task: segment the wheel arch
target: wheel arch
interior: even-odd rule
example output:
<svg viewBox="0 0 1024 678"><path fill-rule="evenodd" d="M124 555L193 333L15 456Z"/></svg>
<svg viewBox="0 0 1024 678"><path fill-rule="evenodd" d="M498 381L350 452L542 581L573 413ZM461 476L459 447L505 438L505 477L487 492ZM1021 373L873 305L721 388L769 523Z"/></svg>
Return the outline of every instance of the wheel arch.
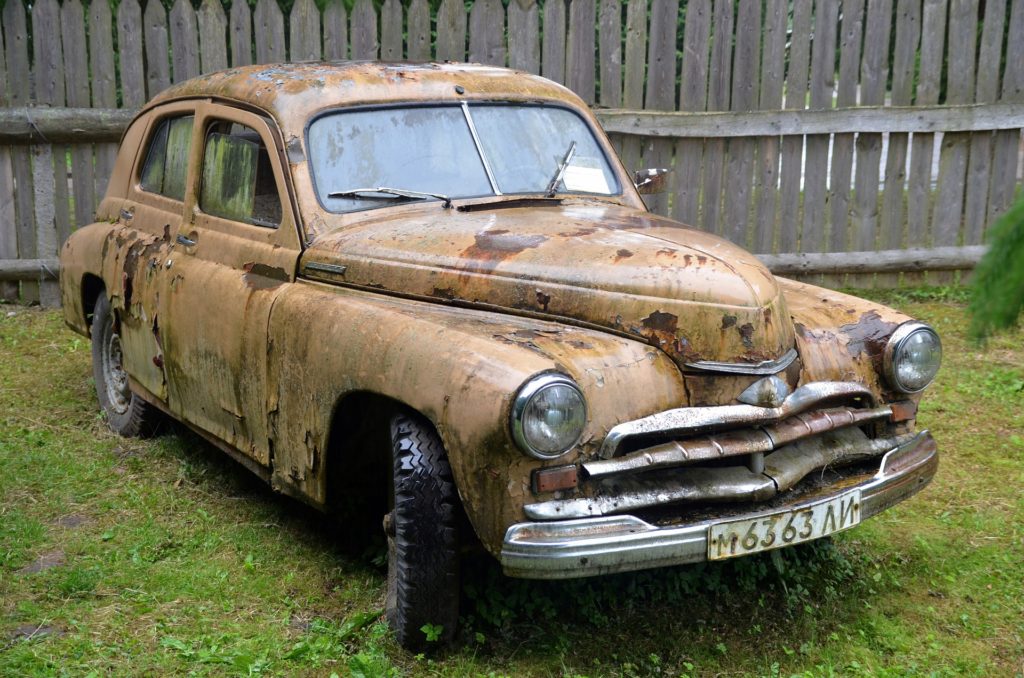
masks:
<svg viewBox="0 0 1024 678"><path fill-rule="evenodd" d="M106 287L104 281L98 276L92 273L85 273L82 278L80 288L82 307L82 320L87 332L91 333L91 329L93 314L96 302L101 294L105 293Z"/></svg>
<svg viewBox="0 0 1024 678"><path fill-rule="evenodd" d="M325 506L330 511L346 509L353 500L362 500L369 509L387 501L387 483L390 479L392 459L390 433L391 422L395 415L403 412L415 416L438 430L437 423L422 412L400 400L370 390L357 390L341 394L335 403L326 439L324 460Z"/></svg>

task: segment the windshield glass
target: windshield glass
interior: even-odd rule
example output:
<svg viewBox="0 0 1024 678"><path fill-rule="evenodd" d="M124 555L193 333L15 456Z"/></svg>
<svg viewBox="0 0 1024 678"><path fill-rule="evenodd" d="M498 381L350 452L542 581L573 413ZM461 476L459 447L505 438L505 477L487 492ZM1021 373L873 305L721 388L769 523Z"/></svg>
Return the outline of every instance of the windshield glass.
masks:
<svg viewBox="0 0 1024 678"><path fill-rule="evenodd" d="M468 118L461 106L400 107L330 113L314 120L308 132L310 164L318 197L325 208L333 212L348 212L392 205L402 201L481 197L502 194L529 194L562 193L611 195L620 193L618 182L589 126L574 112L553 106L500 104L469 104L468 111L480 143L478 149Z"/></svg>

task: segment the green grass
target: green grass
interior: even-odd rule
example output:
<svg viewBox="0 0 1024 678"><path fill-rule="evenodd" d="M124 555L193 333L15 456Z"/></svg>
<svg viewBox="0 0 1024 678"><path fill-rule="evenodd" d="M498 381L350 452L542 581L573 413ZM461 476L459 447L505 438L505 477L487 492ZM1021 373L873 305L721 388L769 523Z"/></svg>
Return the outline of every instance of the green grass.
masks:
<svg viewBox="0 0 1024 678"><path fill-rule="evenodd" d="M581 581L539 583L506 579L489 559L468 564L459 646L429 656L411 657L400 651L381 619L384 579L380 541L352 540L307 508L273 493L220 453L177 427L148 442L116 438L103 427L93 393L88 342L66 330L56 313L0 305L0 675L407 675L705 675L1024 676L1024 351L1021 332L996 336L984 351L964 342L967 323L962 294L954 289L874 295L934 324L944 338L945 366L921 407L920 423L933 431L943 453L939 476L924 493L830 542L712 566L682 567Z"/></svg>

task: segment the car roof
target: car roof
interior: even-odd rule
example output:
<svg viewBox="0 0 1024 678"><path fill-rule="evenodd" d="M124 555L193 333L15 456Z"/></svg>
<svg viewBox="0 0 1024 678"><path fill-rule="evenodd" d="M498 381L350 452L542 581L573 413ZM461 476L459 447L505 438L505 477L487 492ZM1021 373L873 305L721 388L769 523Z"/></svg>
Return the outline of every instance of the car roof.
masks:
<svg viewBox="0 0 1024 678"><path fill-rule="evenodd" d="M197 77L174 85L154 97L147 108L174 100L211 97L236 102L265 111L277 121L286 135L300 134L309 118L322 110L341 107L404 102L459 102L468 100L532 101L543 100L560 102L585 109L585 103L568 89L549 80L525 72L485 65L447 62L437 63L387 63L372 61L335 61L273 64L231 68Z"/></svg>

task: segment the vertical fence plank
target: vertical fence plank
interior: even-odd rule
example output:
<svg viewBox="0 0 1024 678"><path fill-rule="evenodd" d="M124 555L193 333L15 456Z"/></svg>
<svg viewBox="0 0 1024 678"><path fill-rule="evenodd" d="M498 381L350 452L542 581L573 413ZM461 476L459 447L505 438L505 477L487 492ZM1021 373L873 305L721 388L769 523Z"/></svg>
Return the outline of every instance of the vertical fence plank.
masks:
<svg viewBox="0 0 1024 678"><path fill-rule="evenodd" d="M979 132L971 135L964 212L964 224L963 245L981 245L986 224L992 159L993 132ZM1006 0L986 0L983 28L977 73L976 93L974 99L977 103L993 103L998 100L999 86L999 67L991 65L1000 64L1005 24Z"/></svg>
<svg viewBox="0 0 1024 678"><path fill-rule="evenodd" d="M286 58L283 15L276 0L257 0L253 15L256 58L256 63L263 64L283 62ZM234 0L238 3L243 0Z"/></svg>
<svg viewBox="0 0 1024 678"><path fill-rule="evenodd" d="M676 40L679 10L679 0L653 0L651 7L651 33L649 42L647 87L645 109L670 111L675 109L676 77ZM651 167L664 168L671 167L673 143L670 139L653 139L648 143L645 163ZM662 194L648 197L646 201L649 210L663 215L668 213L668 195Z"/></svg>
<svg viewBox="0 0 1024 678"><path fill-rule="evenodd" d="M407 58L411 61L428 61L431 57L431 25L430 6L427 0L413 0L409 7L407 20L408 24L407 31Z"/></svg>
<svg viewBox="0 0 1024 678"><path fill-rule="evenodd" d="M601 0L598 29L599 38L600 72L600 105L611 108L620 108L622 100L622 34L620 2L616 0Z"/></svg>
<svg viewBox="0 0 1024 678"><path fill-rule="evenodd" d="M825 244L826 185L830 142L829 135L808 135L805 140L804 203L801 248L803 252L821 252ZM814 28L809 86L810 94L810 109L832 108L834 86L837 26L839 5L838 0L816 0Z"/></svg>
<svg viewBox="0 0 1024 678"><path fill-rule="evenodd" d="M378 39L377 14L371 0L356 0L351 13L351 23L350 34L352 54L352 59L377 59L379 46Z"/></svg>
<svg viewBox="0 0 1024 678"><path fill-rule="evenodd" d="M855 190L852 215L853 247L859 251L875 250L877 246L879 209L878 199L882 142L882 134L858 134L856 145L856 169L854 181ZM865 27L865 41L861 63L861 103L865 105L876 105L884 103L888 67L889 37L892 13L892 0L868 0ZM870 284L871 276L851 276L852 284Z"/></svg>
<svg viewBox="0 0 1024 678"><path fill-rule="evenodd" d="M584 100L588 104L593 104L595 100L595 33L596 11L595 0L572 0L570 5L566 57L566 85ZM674 36L675 23L672 27ZM671 86L670 91L675 89Z"/></svg>
<svg viewBox="0 0 1024 678"><path fill-rule="evenodd" d="M227 20L220 0L204 0L198 11L199 36L201 52L200 57L200 67L203 74L227 68L228 64L227 53Z"/></svg>
<svg viewBox="0 0 1024 678"><path fill-rule="evenodd" d="M327 5L323 13L324 33L324 58L330 60L343 60L348 58L348 22L347 11L343 0L332 0Z"/></svg>
<svg viewBox="0 0 1024 678"><path fill-rule="evenodd" d="M907 242L910 247L924 247L932 244L930 225L933 191L933 151L936 135L914 133L911 142L911 157L908 181L907 212ZM922 7L922 31L918 80L915 98L916 105L935 105L939 99L946 31L947 0L924 0ZM904 275L905 282L919 282L924 278L912 275Z"/></svg>
<svg viewBox="0 0 1024 678"><path fill-rule="evenodd" d="M36 144L32 147L33 165L33 186L35 193L35 231L37 254L44 259L57 256L59 246L70 232L69 200L68 191L67 147L63 145ZM53 36L48 40L34 40L32 81L35 86L36 104L58 107L65 105L65 83L60 24L60 7L56 0L39 0L32 6L32 32L34 36ZM59 287L55 281L46 280L40 282L40 304L47 307L56 307L60 304Z"/></svg>
<svg viewBox="0 0 1024 678"><path fill-rule="evenodd" d="M536 0L510 0L507 11L509 67L536 74L540 74L540 37L539 10Z"/></svg>
<svg viewBox="0 0 1024 678"><path fill-rule="evenodd" d="M112 18L109 3L99 2L91 2L89 8L89 43L90 66L92 74L92 106L98 108L115 108L117 104L116 99L116 83L112 34ZM116 157L117 143L97 143L95 149L94 195L96 205L104 197Z"/></svg>
<svg viewBox="0 0 1024 678"><path fill-rule="evenodd" d="M231 66L243 66L253 64L252 14L247 0L233 0L229 17L230 24Z"/></svg>
<svg viewBox="0 0 1024 678"><path fill-rule="evenodd" d="M146 78L147 88L144 100L152 97L169 86L171 82L170 76L167 17L163 5L159 2L147 2L143 17L144 26L143 33L145 48ZM137 27L132 27L128 30L137 30Z"/></svg>
<svg viewBox="0 0 1024 678"><path fill-rule="evenodd" d="M684 40L679 102L679 109L683 111L704 111L707 104L707 90L712 6L710 0L690 0L686 7L686 20L684 26ZM704 141L698 139L681 139L675 145L675 169L672 214L675 219L694 226L698 225L701 171Z"/></svg>
<svg viewBox="0 0 1024 678"><path fill-rule="evenodd" d="M175 0L170 13L170 28L173 82L177 83L200 75L199 45L199 38L195 12L190 0Z"/></svg>
<svg viewBox="0 0 1024 678"><path fill-rule="evenodd" d="M25 7L20 0L8 0L3 9L4 44L8 79L9 105L14 106L26 106L30 103L31 79L28 53L29 41ZM28 147L16 146L11 148L12 169L15 183L15 208L18 256L22 258L35 258L37 254L35 235L35 216L33 176L31 154ZM35 281L24 281L21 285L22 300L28 303L40 301L39 283Z"/></svg>
<svg viewBox="0 0 1024 678"><path fill-rule="evenodd" d="M950 133L943 136L935 210L933 216L934 244L938 246L950 246L958 244L961 234L967 164L970 140L970 133ZM950 104L969 104L974 98L975 72L975 53L977 32L978 0L953 0L950 4L948 35L949 41L946 102ZM936 281L947 282L952 279L952 274L942 273L935 276Z"/></svg>
<svg viewBox="0 0 1024 678"><path fill-rule="evenodd" d="M559 83L565 83L566 35L566 23L565 4L560 0L544 3L543 18L542 76Z"/></svg>
<svg viewBox="0 0 1024 678"><path fill-rule="evenodd" d="M731 91L733 24L733 0L714 0L713 26L707 111L728 111ZM702 226L704 230L715 233L721 233L721 211L723 203L723 175L726 151L725 139L718 138L705 140L704 150L702 192Z"/></svg>
<svg viewBox="0 0 1024 678"><path fill-rule="evenodd" d="M1019 150L1021 142L1021 129L997 131L994 147L988 218L989 223L1004 212L1012 202L1017 183ZM1024 103L1024 0L1013 0L1008 28L1006 67L1003 79L1000 101L1006 103Z"/></svg>
<svg viewBox="0 0 1024 678"><path fill-rule="evenodd" d="M782 141L779 206L779 251L785 253L796 252L798 247L801 203L803 159L803 138L799 136L786 136ZM785 109L801 109L805 107L805 99L807 91L812 0L794 0L792 38L789 49L789 67L786 79L786 93L784 105Z"/></svg>
<svg viewBox="0 0 1024 678"><path fill-rule="evenodd" d="M466 57L466 17L464 3L460 0L443 0L438 10L436 24L436 56L438 60L464 61Z"/></svg>
<svg viewBox="0 0 1024 678"><path fill-rule="evenodd" d="M469 61L499 66L504 66L506 57L505 48L505 13L501 0L477 0L473 3L469 19Z"/></svg>
<svg viewBox="0 0 1024 678"><path fill-rule="evenodd" d="M766 0L761 67L761 82L758 100L760 108L774 110L781 108L784 77L784 65L788 11L788 0ZM780 138L776 137L766 137L759 140L757 151L757 163L755 183L756 224L757 228L753 248L755 252L768 253L773 251L777 221L776 214L776 201L778 190Z"/></svg>
<svg viewBox="0 0 1024 678"><path fill-rule="evenodd" d="M381 7L380 18L380 59L386 61L401 61L403 57L403 10L401 0L385 0Z"/></svg>
<svg viewBox="0 0 1024 678"><path fill-rule="evenodd" d="M61 10L61 37L63 46L64 69L66 81L66 100L68 106L86 108L90 106L89 63L86 43L84 11L79 0L65 0ZM76 228L92 222L95 211L93 164L93 147L91 143L72 144L72 194L74 198L74 216L72 227Z"/></svg>
<svg viewBox="0 0 1024 678"><path fill-rule="evenodd" d="M840 252L850 250L850 204L855 134L834 134L829 195L829 252ZM863 33L865 0L852 0L844 3L840 39L840 59L836 98L836 105L841 108L856 106L858 101L859 77ZM826 284L840 285L843 277L826 279ZM921 0L909 0L909 4L918 4Z"/></svg>
<svg viewBox="0 0 1024 678"><path fill-rule="evenodd" d="M640 110L643 105L646 60L647 22L647 0L629 0L627 10L625 63L624 68L623 106L629 110ZM641 140L635 136L629 135L622 138L620 154L621 160L627 171L631 173L640 168L641 158Z"/></svg>
<svg viewBox="0 0 1024 678"><path fill-rule="evenodd" d="M752 111L758 108L760 59L761 19L761 2L740 2L736 22L735 51L730 108L735 111ZM730 140L728 148L729 155L727 172L730 197L725 203L725 217L723 233L730 241L748 247L753 241L753 229L749 228L753 169L756 144L753 139L736 138Z"/></svg>
<svg viewBox="0 0 1024 678"><path fill-rule="evenodd" d="M17 227L15 205L15 187L10 147L0 145L0 261L18 258ZM0 106L9 106L7 91L7 71L5 61L2 57L5 51L4 46L3 32L0 30ZM0 281L0 301L17 301L19 297L19 285L17 281ZM15 4L13 0L9 0L8 4Z"/></svg>
<svg viewBox="0 0 1024 678"><path fill-rule="evenodd" d="M141 10L137 0L121 0L117 10L117 52L120 66L121 106L128 108L139 108L146 100L146 83L143 65L143 22Z"/></svg>
<svg viewBox="0 0 1024 678"><path fill-rule="evenodd" d="M907 155L910 135L891 133L889 138L882 198L880 249L896 249L903 247L906 239L904 210ZM920 36L920 3L906 0L898 0L897 5L895 45L893 56L891 84L891 103L895 106L907 106L912 105L915 62ZM899 274L879 274L876 278L876 287L893 287L899 284Z"/></svg>
<svg viewBox="0 0 1024 678"><path fill-rule="evenodd" d="M322 59L321 40L320 13L313 0L296 0L292 8L289 24L290 35L289 48L289 61L314 61ZM399 33L399 59L401 50L401 37ZM401 18L399 7L399 23Z"/></svg>

